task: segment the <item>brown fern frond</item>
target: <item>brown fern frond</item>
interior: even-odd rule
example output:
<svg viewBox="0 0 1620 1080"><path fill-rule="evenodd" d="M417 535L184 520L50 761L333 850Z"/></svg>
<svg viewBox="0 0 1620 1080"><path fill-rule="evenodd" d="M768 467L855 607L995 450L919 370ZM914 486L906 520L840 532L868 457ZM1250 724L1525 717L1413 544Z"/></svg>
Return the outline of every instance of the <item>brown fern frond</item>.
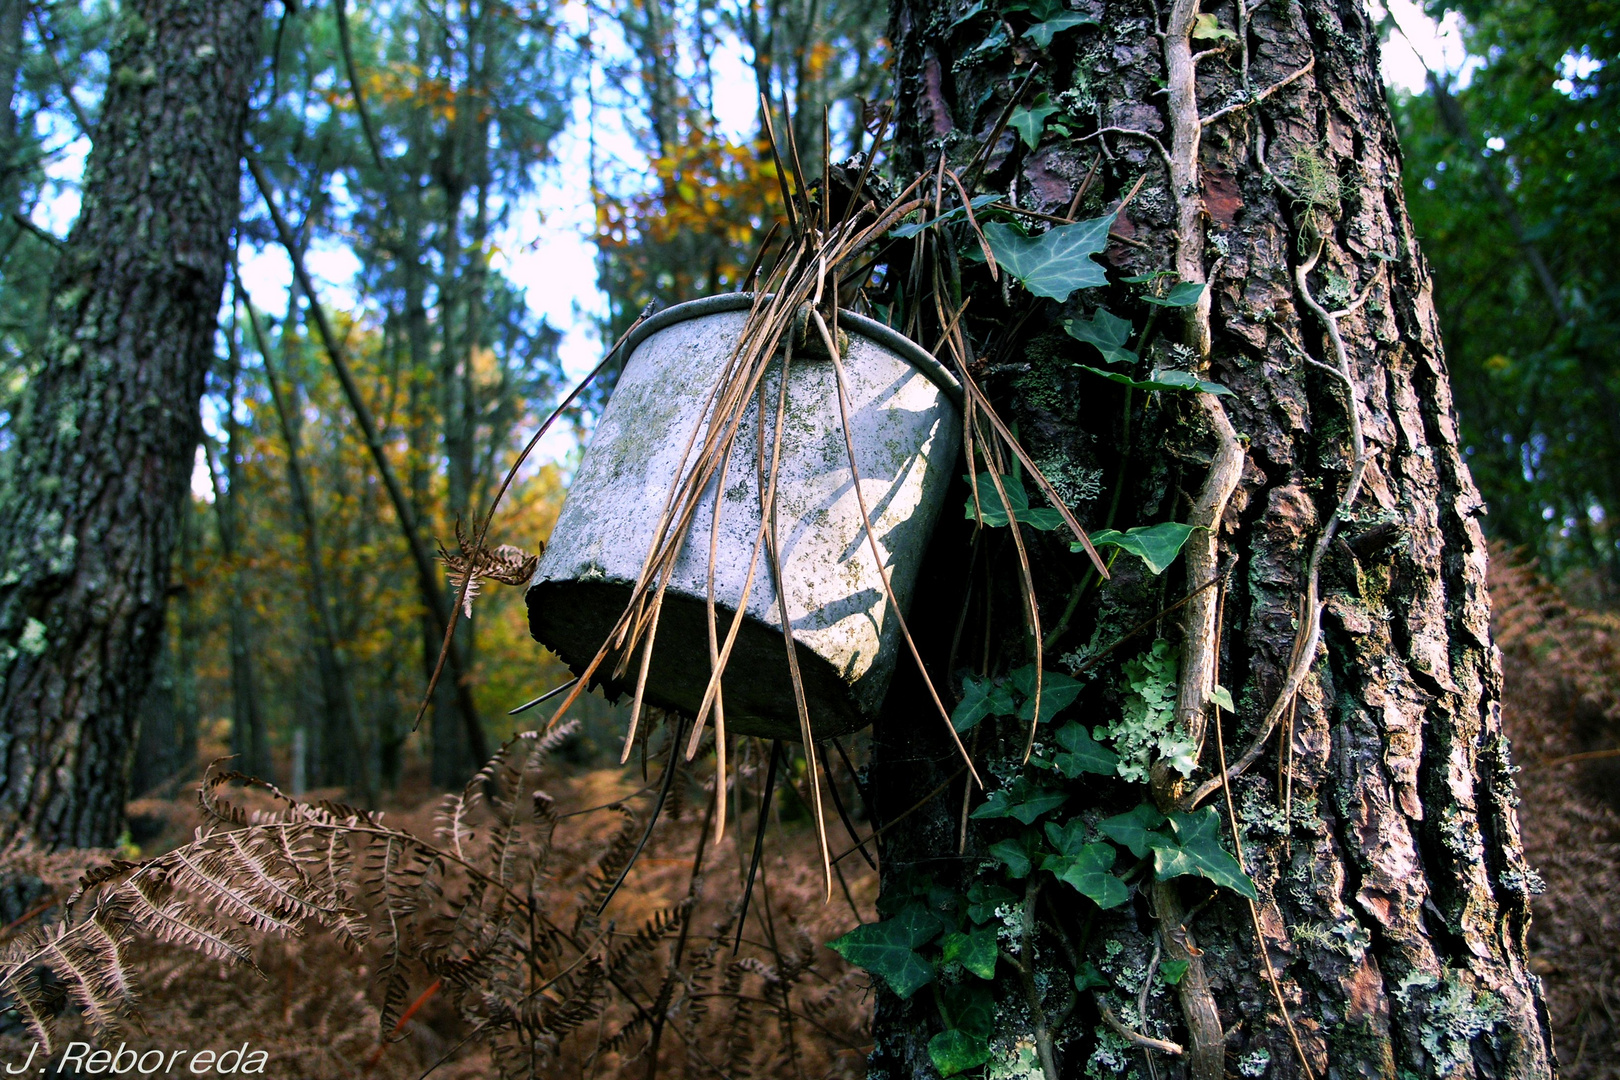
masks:
<svg viewBox="0 0 1620 1080"><path fill-rule="evenodd" d="M254 966L245 939L233 928L219 924L188 907L183 900L170 894L166 884L138 881L130 884L125 893L132 906L132 920L148 929L161 941L177 944L215 959L235 961Z"/></svg>
<svg viewBox="0 0 1620 1080"><path fill-rule="evenodd" d="M598 859L595 872L588 877L588 889L579 896L579 908L574 932L578 934L588 921L593 921L602 903L614 889L620 875L635 849L637 842L637 817L626 807L621 805L611 808L623 817L623 822Z"/></svg>
<svg viewBox="0 0 1620 1080"><path fill-rule="evenodd" d="M732 1006L725 1039L725 1072L732 1077L744 1078L753 1076L751 1057L756 1044L756 1034L753 1024L753 1002L741 993L742 981L748 969L735 960L727 966L726 976L721 985L720 995L731 1000Z"/></svg>
<svg viewBox="0 0 1620 1080"><path fill-rule="evenodd" d="M27 1029L48 1055L53 1052L52 1021L57 1011L57 1007L40 983L38 976L39 964L24 961L10 965L0 976L0 991L18 1013ZM28 947L36 945L37 939L18 942L30 953L36 950Z"/></svg>
<svg viewBox="0 0 1620 1080"><path fill-rule="evenodd" d="M603 1041L597 1053L616 1053L623 1054L637 1036L642 1034L647 1027L652 1012L635 1014L612 1035ZM643 1047L647 1041L643 1038Z"/></svg>
<svg viewBox="0 0 1620 1080"><path fill-rule="evenodd" d="M467 586L462 605L465 617L471 618L472 601L478 593L483 580L492 580L512 586L524 586L531 580L538 565L539 557L512 545L504 544L492 549L470 542L459 520L454 528L460 553L451 553L440 543L438 556L446 565L449 583L460 595L464 582Z"/></svg>
<svg viewBox="0 0 1620 1080"><path fill-rule="evenodd" d="M117 943L94 918L81 924L82 932L61 922L53 927L48 942L47 964L61 976L71 995L92 1023L102 1029L115 1028L128 1002L127 997L119 993L120 983L127 983Z"/></svg>
<svg viewBox="0 0 1620 1080"><path fill-rule="evenodd" d="M272 892L270 902L264 902L258 894L259 886L253 877L243 880L232 875L233 868L221 851L189 851L182 847L171 854L172 864L168 874L171 884L177 888L200 897L262 933L302 936L301 920L283 917L279 910L285 890L278 889ZM295 911L311 910L307 904L297 903Z"/></svg>
<svg viewBox="0 0 1620 1080"><path fill-rule="evenodd" d="M650 956L670 933L678 929L686 913L690 908L689 901L681 904L655 912L636 933L610 951L607 963L608 970L615 975L625 972L635 963Z"/></svg>
<svg viewBox="0 0 1620 1080"><path fill-rule="evenodd" d="M592 957L577 974L568 977L566 989L559 983L560 1002L545 1010L538 1026L543 1030L560 1037L601 1015L603 992L607 983L607 974L599 959Z"/></svg>
<svg viewBox="0 0 1620 1080"><path fill-rule="evenodd" d="M123 875L137 867L137 863L121 859L115 859L106 864L92 868L83 873L75 887L66 900L64 905L70 910L86 892Z"/></svg>

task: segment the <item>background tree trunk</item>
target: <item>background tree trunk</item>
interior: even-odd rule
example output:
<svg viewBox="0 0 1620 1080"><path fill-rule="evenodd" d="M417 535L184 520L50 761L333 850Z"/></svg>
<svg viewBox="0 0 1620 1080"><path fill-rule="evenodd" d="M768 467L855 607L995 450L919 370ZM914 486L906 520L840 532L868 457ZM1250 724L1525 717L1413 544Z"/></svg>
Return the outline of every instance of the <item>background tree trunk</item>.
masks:
<svg viewBox="0 0 1620 1080"><path fill-rule="evenodd" d="M1102 912L1061 883L1032 898L1028 993L999 968L1000 1026L1060 1075L1279 1076L1317 1076L1546 1077L1554 1070L1538 982L1526 967L1525 938L1533 876L1522 860L1508 750L1499 725L1500 670L1489 637L1481 502L1460 455L1427 271L1403 207L1398 152L1379 77L1377 33L1360 0L1295 0L1251 5L1084 0L1074 10L1097 22L1063 28L1037 49L1026 4L973 16L967 4L893 0L901 173L933 172L940 152L961 173L1035 60L1040 66L1021 102L1056 106L1034 151L1011 129L996 141L981 184L1030 210L1064 217L1089 170L1099 171L1076 217L1106 214L1141 180L1105 255L1113 285L1035 307L1010 349L980 360L972 369L1089 529L1211 519L1162 577L1121 556L1108 583L1092 589L1057 534L1027 532L1044 625L1047 668L1079 667L1145 619L1149 625L1094 668L1072 716L1092 726L1120 716L1124 662L1164 637L1179 659L1178 722L1186 732L1221 734L1229 763L1263 742L1261 755L1230 787L1257 905L1191 876L1143 887L1129 903ZM985 530L972 563L969 525L940 529L911 626L932 629L935 682L959 679L963 668L994 676L1032 659L1019 613L1017 565L1005 530ZM1074 367L1099 361L1062 326L1105 305L1143 330L1150 309L1123 277L1165 270L1210 286L1182 322L1163 310L1143 367L1189 370L1233 388L1236 396L1130 392ZM1008 825L965 816L984 799L956 782L887 837L884 891L914 890L920 873L958 893L1002 879L986 848ZM892 821L960 768L913 676L900 676L877 732L871 778L880 822ZM941 1014L925 991L904 1002L879 992L876 1074L935 1076L926 1048ZM1114 780L1074 785L1066 810L1090 824L1142 802ZM978 288L967 321L976 341L989 341L1029 305L999 288ZM1264 719L1285 695L1295 643L1313 623L1312 568L1324 613L1294 702L1268 739ZM1210 737L1190 780L1156 768L1152 798L1170 810L1219 772ZM1185 1054L1145 1056L1102 1017L1108 1002L1137 1033L1181 1043ZM998 754L1026 729L1009 723L977 751L992 789ZM1074 993L1074 973L1094 963L1112 985ZM1152 617L1208 581L1222 582L1155 623ZM1216 685L1229 689L1236 716L1205 704ZM1154 970L1155 959L1183 963L1178 981ZM1218 782L1201 802L1228 810ZM964 610L965 582L982 586ZM1260 929L1276 988L1256 944Z"/></svg>
<svg viewBox="0 0 1620 1080"><path fill-rule="evenodd" d="M235 324L228 338L229 357L225 417L226 439L220 450L221 464L216 468L210 454L210 468L221 557L227 569L225 605L227 610L230 661L231 719L230 747L241 771L270 780L275 779L264 715L260 712L253 660L253 633L243 596L244 580L241 564L241 541L244 530L242 446L242 426L236 414L242 371Z"/></svg>
<svg viewBox="0 0 1620 1080"><path fill-rule="evenodd" d="M0 519L6 576L0 588L0 811L46 845L110 845L120 833L134 720L159 646L178 511L200 435L198 405L209 365L228 247L237 212L239 162L248 93L257 67L260 0L133 0L122 5L105 98L87 173L82 210L56 270L44 362L29 389L18 459Z"/></svg>

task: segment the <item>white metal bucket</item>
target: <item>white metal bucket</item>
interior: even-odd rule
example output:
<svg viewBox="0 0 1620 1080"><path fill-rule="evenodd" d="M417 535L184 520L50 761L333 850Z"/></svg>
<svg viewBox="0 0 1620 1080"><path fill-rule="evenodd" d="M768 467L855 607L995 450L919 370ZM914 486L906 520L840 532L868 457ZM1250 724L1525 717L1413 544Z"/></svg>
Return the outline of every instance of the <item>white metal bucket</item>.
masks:
<svg viewBox="0 0 1620 1080"><path fill-rule="evenodd" d="M751 294L727 294L682 304L652 316L625 344L630 357L594 433L526 595L532 634L579 673L589 663L623 610L647 556L690 436L705 423L704 405L746 322ZM904 643L883 589L852 482L832 363L796 352L792 361L778 485L778 523L786 604L815 736L822 738L857 730L877 714ZM849 340L843 358L855 455L863 493L896 600L906 607L961 444L960 385L935 359L914 343L872 319L845 312L838 319ZM699 706L711 673L705 608L715 484L712 480L678 559L664 601L646 691L647 701L692 713ZM799 733L774 582L763 555L746 602L746 616L722 680L727 729L739 733L798 740ZM760 494L755 466L758 427L757 396L739 431L723 493L714 568L714 592L722 638L740 599L760 522ZM766 379L767 425L774 425L780 357ZM627 685L605 680L610 690L633 689L634 664Z"/></svg>

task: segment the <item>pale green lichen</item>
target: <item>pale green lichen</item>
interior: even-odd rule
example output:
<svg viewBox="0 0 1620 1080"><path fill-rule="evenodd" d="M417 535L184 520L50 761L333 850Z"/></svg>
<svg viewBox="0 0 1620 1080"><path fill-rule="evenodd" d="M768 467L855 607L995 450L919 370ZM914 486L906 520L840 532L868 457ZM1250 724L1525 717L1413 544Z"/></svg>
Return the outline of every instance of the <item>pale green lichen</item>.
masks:
<svg viewBox="0 0 1620 1080"><path fill-rule="evenodd" d="M986 1065L985 1080L1043 1080L1044 1074L1033 1039L1027 1036L1017 1038L1004 1052L995 1054Z"/></svg>
<svg viewBox="0 0 1620 1080"><path fill-rule="evenodd" d="M1087 1076L1099 1080L1115 1080L1135 1074L1135 1065L1140 1056L1127 1041L1110 1028L1100 1026L1095 1029L1096 1043L1087 1061L1085 1071Z"/></svg>
<svg viewBox="0 0 1620 1080"><path fill-rule="evenodd" d="M1270 1066L1271 1058L1270 1052L1262 1047L1244 1055L1238 1059L1237 1068L1239 1075L1250 1078L1257 1078L1265 1075Z"/></svg>
<svg viewBox="0 0 1620 1080"><path fill-rule="evenodd" d="M1359 963L1363 958L1372 941L1368 932L1348 917L1335 923L1297 923L1290 931L1293 940L1299 945L1345 956Z"/></svg>
<svg viewBox="0 0 1620 1080"><path fill-rule="evenodd" d="M44 652L47 646L46 628L43 622L31 617L27 621L18 642L18 648L29 655L38 656Z"/></svg>
<svg viewBox="0 0 1620 1080"><path fill-rule="evenodd" d="M1150 766L1161 758L1184 776L1190 776L1197 766L1197 746L1175 728L1174 709L1177 686L1177 660L1170 642L1158 639L1149 650L1122 665L1122 674L1128 689L1122 704L1122 715L1118 720L1095 730L1094 737L1111 743L1120 760L1117 769L1118 775L1127 780L1146 783Z"/></svg>
<svg viewBox="0 0 1620 1080"><path fill-rule="evenodd" d="M1402 978L1393 993L1403 1006L1418 1013L1421 1018L1419 1037L1424 1050L1432 1059L1437 1071L1444 1075L1473 1061L1472 1043L1492 1030L1506 1018L1506 1010L1500 999L1489 991L1475 989L1465 983L1463 974L1455 970L1446 970L1442 978L1417 971Z"/></svg>

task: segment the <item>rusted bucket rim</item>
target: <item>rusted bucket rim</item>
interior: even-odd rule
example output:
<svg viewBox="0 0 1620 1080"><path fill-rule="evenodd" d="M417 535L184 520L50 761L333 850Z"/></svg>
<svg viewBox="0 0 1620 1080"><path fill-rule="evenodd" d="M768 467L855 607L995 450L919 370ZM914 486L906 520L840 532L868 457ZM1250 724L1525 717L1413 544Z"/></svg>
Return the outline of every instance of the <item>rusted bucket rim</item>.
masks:
<svg viewBox="0 0 1620 1080"><path fill-rule="evenodd" d="M871 318L840 308L838 323L840 328L857 333L909 362L935 384L959 410L963 407L964 395L960 383L938 360L915 342L889 327ZM634 330L625 344L626 355L631 354L649 336L677 323L709 315L751 309L756 294L744 292L714 295L678 304L657 312Z"/></svg>

